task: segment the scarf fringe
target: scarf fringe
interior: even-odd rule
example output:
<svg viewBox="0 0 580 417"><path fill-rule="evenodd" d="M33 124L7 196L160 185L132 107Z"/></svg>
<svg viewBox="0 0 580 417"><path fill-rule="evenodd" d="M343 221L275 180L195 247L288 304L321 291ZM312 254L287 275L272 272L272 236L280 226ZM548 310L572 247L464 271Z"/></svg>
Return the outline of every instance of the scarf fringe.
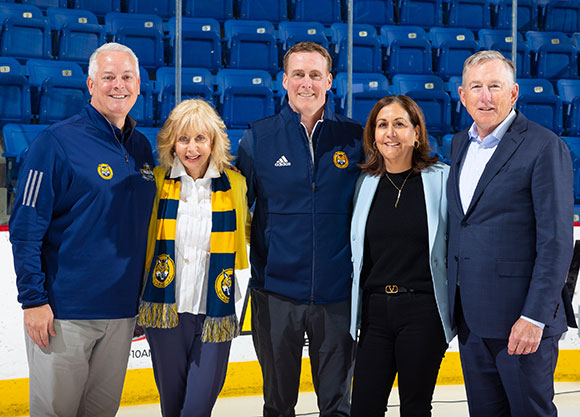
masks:
<svg viewBox="0 0 580 417"><path fill-rule="evenodd" d="M142 301L140 305L138 324L145 327L162 328L175 328L178 324L178 316L176 303L172 303L168 304L164 303L157 303Z"/></svg>
<svg viewBox="0 0 580 417"><path fill-rule="evenodd" d="M204 321L201 341L207 343L217 343L229 341L238 336L240 331L239 324L237 317L235 314L222 317L207 317Z"/></svg>

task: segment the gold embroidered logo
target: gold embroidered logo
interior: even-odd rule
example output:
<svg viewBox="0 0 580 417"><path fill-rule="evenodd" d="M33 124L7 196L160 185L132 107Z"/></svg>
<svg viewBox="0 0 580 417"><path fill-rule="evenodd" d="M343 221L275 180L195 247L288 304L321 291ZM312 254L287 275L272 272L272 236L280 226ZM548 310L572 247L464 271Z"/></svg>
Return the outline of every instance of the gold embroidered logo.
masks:
<svg viewBox="0 0 580 417"><path fill-rule="evenodd" d="M219 299L224 303L228 303L230 299L232 291L232 287L234 272L232 268L224 269L218 276L215 282L215 291Z"/></svg>
<svg viewBox="0 0 580 417"><path fill-rule="evenodd" d="M166 288L173 280L175 276L175 266L174 261L166 254L162 254L158 255L157 259L152 276L153 286L160 288Z"/></svg>
<svg viewBox="0 0 580 417"><path fill-rule="evenodd" d="M98 165L97 170L100 177L106 180L110 180L113 176L113 171L111 167L107 164L103 163Z"/></svg>
<svg viewBox="0 0 580 417"><path fill-rule="evenodd" d="M333 157L333 160L336 167L343 169L348 167L349 163L348 159L345 153L341 151L336 151Z"/></svg>

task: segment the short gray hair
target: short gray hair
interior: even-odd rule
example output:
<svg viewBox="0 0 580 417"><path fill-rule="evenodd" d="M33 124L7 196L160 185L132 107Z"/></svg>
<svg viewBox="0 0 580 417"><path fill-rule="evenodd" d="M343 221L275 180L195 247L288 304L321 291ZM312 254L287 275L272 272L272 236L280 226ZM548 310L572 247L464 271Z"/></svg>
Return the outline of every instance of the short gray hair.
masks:
<svg viewBox="0 0 580 417"><path fill-rule="evenodd" d="M90 57L89 61L88 74L93 81L98 71L97 59L100 53L108 51L119 51L127 53L131 58L134 62L137 76L139 77L139 62L137 57L133 51L128 47L124 45L117 43L113 42L109 42L104 44L95 50Z"/></svg>
<svg viewBox="0 0 580 417"><path fill-rule="evenodd" d="M516 83L516 70L514 65L511 60L505 58L501 52L492 50L484 50L476 53L470 56L464 63L462 75L462 86L465 79L465 75L469 68L476 66L488 61L495 60L499 60L504 63L505 66L511 76L511 84Z"/></svg>

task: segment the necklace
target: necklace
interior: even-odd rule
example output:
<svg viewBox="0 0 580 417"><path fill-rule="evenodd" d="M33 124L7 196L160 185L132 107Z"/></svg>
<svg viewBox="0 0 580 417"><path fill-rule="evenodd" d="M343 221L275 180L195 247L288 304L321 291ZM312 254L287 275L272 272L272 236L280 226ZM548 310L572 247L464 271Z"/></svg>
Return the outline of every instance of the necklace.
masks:
<svg viewBox="0 0 580 417"><path fill-rule="evenodd" d="M387 178L390 182L398 191L397 199L396 200L394 207L397 208L402 191L409 177L413 171L412 169L407 175L404 180L400 188L395 184L389 176L387 172L385 170L385 174Z"/></svg>

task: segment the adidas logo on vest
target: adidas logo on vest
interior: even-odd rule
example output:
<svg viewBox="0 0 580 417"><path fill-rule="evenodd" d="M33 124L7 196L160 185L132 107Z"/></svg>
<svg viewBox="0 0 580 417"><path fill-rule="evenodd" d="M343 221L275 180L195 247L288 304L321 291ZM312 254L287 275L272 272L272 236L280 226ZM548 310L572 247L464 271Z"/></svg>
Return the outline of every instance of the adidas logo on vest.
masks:
<svg viewBox="0 0 580 417"><path fill-rule="evenodd" d="M282 167L291 166L291 162L283 155L275 162L274 166L277 167Z"/></svg>

